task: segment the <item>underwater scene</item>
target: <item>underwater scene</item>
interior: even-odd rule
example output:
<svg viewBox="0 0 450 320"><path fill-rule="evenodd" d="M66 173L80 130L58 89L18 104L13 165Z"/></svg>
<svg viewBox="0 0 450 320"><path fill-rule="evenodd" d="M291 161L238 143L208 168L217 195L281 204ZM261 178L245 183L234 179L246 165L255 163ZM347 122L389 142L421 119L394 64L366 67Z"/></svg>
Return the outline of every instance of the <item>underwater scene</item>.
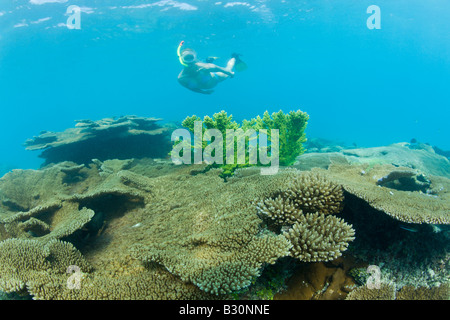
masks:
<svg viewBox="0 0 450 320"><path fill-rule="evenodd" d="M227 309L229 314L265 314L263 304L271 300L450 300L450 18L450 3L445 0L343 0L251 0L245 1L159 0L0 0L0 300L123 300L256 301L244 308ZM210 317L209 310L187 305L175 313Z"/></svg>

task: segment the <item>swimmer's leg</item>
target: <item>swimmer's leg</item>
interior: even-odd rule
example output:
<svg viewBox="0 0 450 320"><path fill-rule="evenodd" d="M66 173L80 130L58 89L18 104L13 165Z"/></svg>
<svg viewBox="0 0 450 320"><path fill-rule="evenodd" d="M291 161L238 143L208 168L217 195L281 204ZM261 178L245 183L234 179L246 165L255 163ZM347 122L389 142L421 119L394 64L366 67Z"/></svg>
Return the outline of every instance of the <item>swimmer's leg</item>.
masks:
<svg viewBox="0 0 450 320"><path fill-rule="evenodd" d="M232 72L236 62L236 57L235 59L234 57L230 59L227 64L226 69L231 72Z"/></svg>
<svg viewBox="0 0 450 320"><path fill-rule="evenodd" d="M222 72L215 72L213 73L217 81L220 82L225 80L230 77L230 76ZM236 58L232 58L227 62L227 66L224 68L231 72L233 71L234 66L236 62Z"/></svg>

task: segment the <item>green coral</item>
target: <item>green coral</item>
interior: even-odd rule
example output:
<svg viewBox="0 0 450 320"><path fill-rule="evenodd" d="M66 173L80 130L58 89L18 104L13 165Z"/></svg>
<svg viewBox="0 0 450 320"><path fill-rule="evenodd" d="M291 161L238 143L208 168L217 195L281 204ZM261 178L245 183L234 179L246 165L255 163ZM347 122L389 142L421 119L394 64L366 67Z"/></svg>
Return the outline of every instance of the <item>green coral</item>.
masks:
<svg viewBox="0 0 450 320"><path fill-rule="evenodd" d="M305 129L309 118L308 114L299 110L290 112L286 114L281 110L270 115L268 111L264 113L262 118L259 116L250 120L243 120L241 125L234 121L232 115L228 116L225 110L214 114L213 117L205 116L202 123L202 134L209 129L216 129L220 131L225 140L226 138L226 131L229 129L235 130L242 129L244 132L252 129L257 133L257 138L259 138L259 130L263 129L267 130L269 145L271 140L271 129L279 129L279 164L282 166L288 166L294 163L296 158L304 152L303 144L306 140L305 133ZM224 143L223 150L223 164L214 164L209 167L214 168L223 168L222 177L228 177L232 175L236 169L251 166L249 159L248 152L246 152L245 159L245 164L237 164L237 156L235 153L235 164L226 164L226 148ZM194 115L186 118L181 124L191 132L194 133L195 121L202 121L200 117ZM208 144L206 141L202 141L202 151L204 151ZM237 142L235 142L235 150L237 150ZM257 165L262 165L258 160ZM246 144L246 151L248 148ZM178 140L175 144L179 143Z"/></svg>
<svg viewBox="0 0 450 320"><path fill-rule="evenodd" d="M304 153L303 143L306 142L305 129L310 116L301 110L291 111L287 114L283 113L281 110L271 115L270 116L268 111L265 112L262 118L258 117L249 121L244 120L242 126L243 130L252 129L257 130L264 129L268 130L275 129L279 129L280 157L280 165L287 166L293 164L295 161L296 157Z"/></svg>
<svg viewBox="0 0 450 320"><path fill-rule="evenodd" d="M265 300L273 300L274 296L274 293L271 288L263 288L257 292L257 295L260 299Z"/></svg>

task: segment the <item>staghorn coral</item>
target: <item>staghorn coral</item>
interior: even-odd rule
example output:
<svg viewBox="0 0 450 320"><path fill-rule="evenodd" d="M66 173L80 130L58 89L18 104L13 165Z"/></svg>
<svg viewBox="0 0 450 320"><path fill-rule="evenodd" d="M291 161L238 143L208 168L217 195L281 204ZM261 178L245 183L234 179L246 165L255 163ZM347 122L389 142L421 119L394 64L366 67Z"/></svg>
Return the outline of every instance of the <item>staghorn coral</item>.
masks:
<svg viewBox="0 0 450 320"><path fill-rule="evenodd" d="M365 201L372 207L400 221L409 223L446 224L450 223L449 215L450 209L450 180L443 177L427 176L431 183L431 190L430 194L419 192L405 191L379 186L377 183L380 178L389 176L392 171L410 170L389 165L379 165L372 168L367 173L367 165L340 165L334 164L329 167L328 171L321 169L313 169L313 171L324 174L326 172L329 178L337 183L341 184L345 191Z"/></svg>
<svg viewBox="0 0 450 320"><path fill-rule="evenodd" d="M327 216L317 213L305 215L295 223L291 229L284 233L286 237L293 245L291 252L291 256L306 262L328 261L333 260L341 256L342 252L346 250L349 242L354 240L354 231L351 226L347 224L341 219L334 216Z"/></svg>
<svg viewBox="0 0 450 320"><path fill-rule="evenodd" d="M267 216L281 225L292 224L301 219L303 214L303 210L296 205L293 200L286 196L279 193L275 198L268 198L261 201L257 204L257 208L258 212L262 214Z"/></svg>
<svg viewBox="0 0 450 320"><path fill-rule="evenodd" d="M245 130L250 129L258 130L263 129L269 130L274 129L279 129L280 157L280 165L287 166L292 165L295 161L297 157L305 152L303 145L306 140L306 136L304 132L306 128L309 117L307 113L300 110L290 112L286 114L281 111L271 113L271 116L267 110L264 114L262 118L258 116L249 121L244 120L241 127Z"/></svg>
<svg viewBox="0 0 450 320"><path fill-rule="evenodd" d="M166 187L161 191L161 183L154 182L152 197L165 200L153 204L147 223L160 227L153 229L151 236L156 240L151 241L147 239L134 247L134 256L146 263L151 261L161 263L172 273L199 286L204 291L215 293L229 293L249 285L252 279L258 276L263 263L273 263L280 257L288 255L291 244L282 236L260 231L261 221L256 214L252 201L253 196L264 193L264 187L273 189L270 179L261 179L261 175L236 181L232 184L226 184L219 178L220 170L213 169L202 175L186 176L179 172L176 176L156 178L164 178ZM165 197L160 197L162 191ZM221 197L214 197L215 193Z"/></svg>

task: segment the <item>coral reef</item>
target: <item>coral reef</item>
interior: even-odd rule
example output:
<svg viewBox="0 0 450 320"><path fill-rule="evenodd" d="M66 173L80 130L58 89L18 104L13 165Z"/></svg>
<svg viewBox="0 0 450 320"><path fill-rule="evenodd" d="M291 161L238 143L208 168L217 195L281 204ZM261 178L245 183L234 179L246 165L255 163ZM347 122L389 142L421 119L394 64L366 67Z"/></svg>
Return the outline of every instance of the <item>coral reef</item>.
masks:
<svg viewBox="0 0 450 320"><path fill-rule="evenodd" d="M366 286L362 286L357 288L352 291L347 295L346 300L395 300L395 295L396 293L395 286L382 283L384 284L380 284L380 288L378 289L375 288L371 289Z"/></svg>
<svg viewBox="0 0 450 320"><path fill-rule="evenodd" d="M450 300L450 289L448 284L440 286L428 288L426 287L413 287L411 286L405 287L398 291L395 289L395 285L391 284L381 283L379 289L373 288L369 288L366 286L361 286L350 292L346 298L348 300Z"/></svg>
<svg viewBox="0 0 450 320"><path fill-rule="evenodd" d="M258 167L240 168L224 182L222 176L226 168L212 168L206 165L177 166L168 161L144 158L123 160L95 158L84 164L67 161L35 170L14 170L0 179L0 290L9 294L31 295L34 299L223 299L253 297L268 299L297 296L312 299L342 299L350 292L348 299L445 299L449 281L447 269L450 262L448 253L450 185L448 178L424 174L421 170L390 165L334 163L327 170L317 168L307 172L282 167L276 175L262 176ZM380 267L384 290L366 292L361 273L348 271L345 261L349 255ZM309 270L308 274L296 275L288 284L298 283L297 295L277 294L292 269L285 267L295 263L297 270ZM230 117L223 114L206 121L208 126L230 125ZM359 289L349 278L350 274L361 276Z"/></svg>
<svg viewBox="0 0 450 320"><path fill-rule="evenodd" d="M374 208L400 221L408 223L445 224L450 224L450 219L449 215L450 209L450 180L443 177L429 176L424 180L411 183L418 187L419 191L403 191L404 185L399 187L394 184L395 189L391 188L393 185L381 183L379 181L387 180L387 177L395 177L401 171L409 176L413 175L408 168L397 167L390 165L377 165L371 168L366 165L344 165L332 164L326 172L328 177L343 187L345 191L365 201ZM424 185L429 186L425 193L420 190ZM313 171L324 172L322 169L313 169ZM395 176L392 172L396 172Z"/></svg>
<svg viewBox="0 0 450 320"><path fill-rule="evenodd" d="M354 240L354 231L351 226L331 214L339 213L342 209L342 203L344 199L342 190L340 186L328 180L323 176L310 173L305 173L291 178L286 189L280 190L273 196L259 202L257 206L258 211L276 222L280 226L290 228L283 233L293 245L290 251L290 255L303 261L312 262L333 260L340 256L342 252L346 250L349 242Z"/></svg>
<svg viewBox="0 0 450 320"><path fill-rule="evenodd" d="M299 263L295 270L293 275L287 282L285 290L278 293L274 296L274 300L340 300L345 299L348 294L357 286L353 278L348 275L349 271L356 266L365 265L364 263L357 261L346 253L344 255L330 262L303 263Z"/></svg>
<svg viewBox="0 0 450 320"><path fill-rule="evenodd" d="M149 157L158 158L165 157L171 148L167 134L168 128L159 126L156 122L162 119L140 117L128 115L117 118L107 118L96 121L88 120L78 120L75 128L69 128L62 132L54 132L42 131L40 135L27 140L25 144L27 150L44 150L40 156L46 160L44 164L56 163L64 161L71 161L81 164L88 164L95 158L100 160L115 159L123 159Z"/></svg>
<svg viewBox="0 0 450 320"><path fill-rule="evenodd" d="M296 206L310 207L321 212L334 213L339 207L340 196L339 189L318 177L305 177L296 170L282 170L275 176L242 173L225 183L218 168L204 172L206 165L182 166L142 159L138 160L95 160L87 165L82 166L67 162L38 170L20 170L12 172L0 179L0 229L2 252L0 256L0 291L27 293L38 299L202 299L227 298L254 283L266 266L292 254L291 250L304 236L288 238L285 230L273 230L265 224L256 207L258 201L270 198L281 190L288 190ZM304 215L304 223L311 224L311 236L317 237L307 253L329 260L344 248L337 242L344 227L335 216L319 214L325 218L323 228L318 227ZM306 196L310 189L316 198L301 200L300 195ZM79 280L80 287L73 289L68 280ZM300 181L310 181L309 189L300 185ZM322 236L326 240L322 246L317 239Z"/></svg>
<svg viewBox="0 0 450 320"><path fill-rule="evenodd" d="M85 272L89 272L93 269L77 249L75 249L71 243L54 240L45 243L40 240L11 238L0 242L0 267L1 273L0 286L2 291L7 292L23 292L27 287L36 285L41 282L44 278L58 278L65 275L68 266L75 265Z"/></svg>
<svg viewBox="0 0 450 320"><path fill-rule="evenodd" d="M377 185L393 189L405 191L420 191L424 193L431 192L431 181L422 174L418 174L415 170L407 170L403 169L401 170L394 170L390 171L387 175L378 179Z"/></svg>
<svg viewBox="0 0 450 320"><path fill-rule="evenodd" d="M332 150L327 152L320 151L315 151L314 147L308 150L313 152L304 154L297 158L294 167L303 170L309 170L315 167L326 169L332 164L365 164L370 168L376 165L381 165L385 164L399 167L403 167L418 171L423 174L428 175L441 176L450 178L450 161L445 157L435 152L430 146L422 145L419 147L412 144L403 142L404 143L397 143L387 146L368 148L357 148Z"/></svg>
<svg viewBox="0 0 450 320"><path fill-rule="evenodd" d="M285 235L288 240L293 244L291 251L292 256L306 262L329 261L337 258L347 249L349 242L354 241L354 230L341 219L334 216L326 216L317 213L313 214L307 214L295 224Z"/></svg>
<svg viewBox="0 0 450 320"><path fill-rule="evenodd" d="M381 282L391 284L397 292L408 286L421 287L438 287L449 283L450 277L448 270L450 263L450 238L450 225L439 225L424 223L406 223L386 213L375 208L363 198L346 192L344 209L341 214L344 219L353 225L356 231L357 237L352 243L347 253L354 257L379 268L379 275ZM359 285L365 285L369 274L365 269L354 269L349 273ZM408 192L419 196L420 192ZM399 192L392 189L394 195ZM410 210L406 204L404 210ZM371 183L376 184L377 178ZM386 187L375 187L379 189Z"/></svg>

